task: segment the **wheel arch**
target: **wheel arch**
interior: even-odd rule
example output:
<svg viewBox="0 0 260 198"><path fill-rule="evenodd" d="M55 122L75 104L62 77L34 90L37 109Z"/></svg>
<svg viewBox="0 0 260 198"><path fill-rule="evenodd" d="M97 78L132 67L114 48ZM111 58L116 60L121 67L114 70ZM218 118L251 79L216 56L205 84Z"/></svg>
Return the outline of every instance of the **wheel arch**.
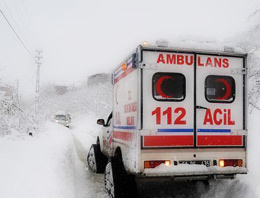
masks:
<svg viewBox="0 0 260 198"><path fill-rule="evenodd" d="M119 160L121 160L123 163L123 160L122 151L120 146L117 146L116 148L113 156Z"/></svg>

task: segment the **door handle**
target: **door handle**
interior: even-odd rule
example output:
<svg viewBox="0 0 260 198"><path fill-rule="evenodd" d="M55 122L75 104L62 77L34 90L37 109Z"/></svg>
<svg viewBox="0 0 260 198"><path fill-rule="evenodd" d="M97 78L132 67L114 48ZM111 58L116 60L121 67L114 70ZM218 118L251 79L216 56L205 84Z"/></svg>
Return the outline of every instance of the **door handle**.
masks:
<svg viewBox="0 0 260 198"><path fill-rule="evenodd" d="M203 109L207 110L208 108L201 106L196 106L196 109Z"/></svg>

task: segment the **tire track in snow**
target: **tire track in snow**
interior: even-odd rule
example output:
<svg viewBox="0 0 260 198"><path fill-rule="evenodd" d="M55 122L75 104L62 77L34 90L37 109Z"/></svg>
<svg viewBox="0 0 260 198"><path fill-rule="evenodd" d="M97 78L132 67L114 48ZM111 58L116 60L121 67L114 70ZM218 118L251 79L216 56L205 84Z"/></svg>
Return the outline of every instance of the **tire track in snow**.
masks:
<svg viewBox="0 0 260 198"><path fill-rule="evenodd" d="M83 163L85 163L87 158L87 153L84 148L81 142L74 136L73 135L73 139L76 151L79 158Z"/></svg>
<svg viewBox="0 0 260 198"><path fill-rule="evenodd" d="M104 175L102 174L95 174L90 171L86 166L86 160L88 151L87 151L79 140L73 134L73 139L75 147L76 156L75 163L76 183L76 198L88 198L92 197L99 198L108 198L107 194L105 193L103 180L104 182Z"/></svg>

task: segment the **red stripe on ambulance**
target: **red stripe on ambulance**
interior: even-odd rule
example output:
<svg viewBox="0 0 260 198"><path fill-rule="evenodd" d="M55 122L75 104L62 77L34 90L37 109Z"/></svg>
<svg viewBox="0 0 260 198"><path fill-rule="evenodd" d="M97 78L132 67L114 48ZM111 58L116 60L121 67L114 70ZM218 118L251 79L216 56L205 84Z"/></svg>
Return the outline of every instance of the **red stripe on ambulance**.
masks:
<svg viewBox="0 0 260 198"><path fill-rule="evenodd" d="M197 145L200 146L242 146L243 144L243 140L242 136L230 135L200 135L198 136L197 137Z"/></svg>
<svg viewBox="0 0 260 198"><path fill-rule="evenodd" d="M177 135L173 136L143 136L143 146L146 147L169 147L186 146L193 146L194 144L194 136L192 135Z"/></svg>
<svg viewBox="0 0 260 198"><path fill-rule="evenodd" d="M134 134L134 133L122 131L114 131L113 133L113 137L114 139L118 139L126 141L132 141Z"/></svg>

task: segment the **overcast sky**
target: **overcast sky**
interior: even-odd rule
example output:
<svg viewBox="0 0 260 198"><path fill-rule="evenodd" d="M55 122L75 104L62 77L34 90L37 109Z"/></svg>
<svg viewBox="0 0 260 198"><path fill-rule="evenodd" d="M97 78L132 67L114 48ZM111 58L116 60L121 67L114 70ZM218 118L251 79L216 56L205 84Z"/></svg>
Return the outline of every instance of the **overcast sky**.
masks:
<svg viewBox="0 0 260 198"><path fill-rule="evenodd" d="M100 72L109 72L121 62L136 46L144 41L153 42L158 39L172 40L180 38L197 39L223 40L245 30L248 16L260 6L260 0L167 0L69 0L0 0L0 7L13 27L31 52L35 54L35 49L43 49L43 55L41 73L41 84L51 83L64 84L80 83L90 75ZM4 19L0 14L0 82L15 84L15 80L19 80L21 92L28 94L35 92L35 83L36 65L30 54L26 51Z"/></svg>

